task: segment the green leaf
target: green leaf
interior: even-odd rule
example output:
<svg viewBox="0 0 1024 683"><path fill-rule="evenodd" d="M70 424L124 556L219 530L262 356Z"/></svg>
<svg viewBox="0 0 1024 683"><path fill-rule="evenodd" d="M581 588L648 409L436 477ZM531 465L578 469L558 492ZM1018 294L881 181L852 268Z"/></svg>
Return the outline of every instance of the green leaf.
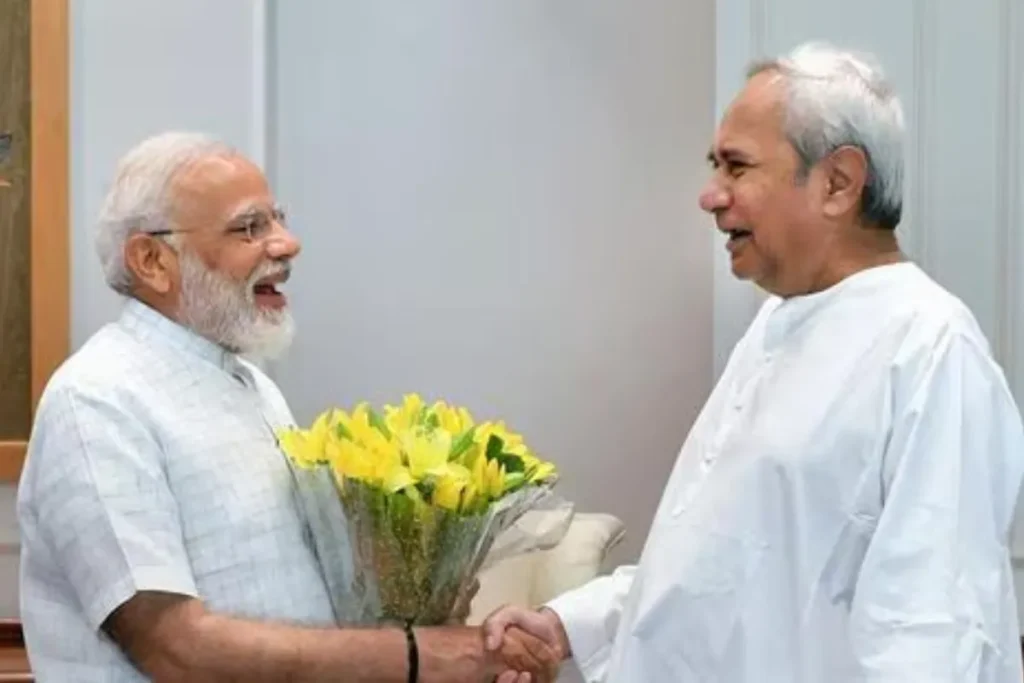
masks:
<svg viewBox="0 0 1024 683"><path fill-rule="evenodd" d="M337 423L335 430L337 437L345 440L352 441L352 435L342 422Z"/></svg>
<svg viewBox="0 0 1024 683"><path fill-rule="evenodd" d="M492 434L489 438L486 446L485 455L488 460L492 460L500 457L503 453L504 444L501 438Z"/></svg>
<svg viewBox="0 0 1024 683"><path fill-rule="evenodd" d="M460 435L453 443L451 449L448 460L455 461L460 457L473 445L473 441L476 428L472 427Z"/></svg>
<svg viewBox="0 0 1024 683"><path fill-rule="evenodd" d="M407 497L410 502L415 503L423 503L424 499L419 490L414 484L413 486L409 486L404 489L403 490Z"/></svg>
<svg viewBox="0 0 1024 683"><path fill-rule="evenodd" d="M522 472L517 471L506 474L506 491L511 492L522 486L527 480L526 475Z"/></svg>
<svg viewBox="0 0 1024 683"><path fill-rule="evenodd" d="M391 438L391 434L383 418L373 409L369 407L368 412L368 417L370 425L376 429L386 438L390 440Z"/></svg>
<svg viewBox="0 0 1024 683"><path fill-rule="evenodd" d="M499 464L503 465L507 473L521 473L525 471L525 467L521 458L512 454L502 453L495 457L499 462Z"/></svg>

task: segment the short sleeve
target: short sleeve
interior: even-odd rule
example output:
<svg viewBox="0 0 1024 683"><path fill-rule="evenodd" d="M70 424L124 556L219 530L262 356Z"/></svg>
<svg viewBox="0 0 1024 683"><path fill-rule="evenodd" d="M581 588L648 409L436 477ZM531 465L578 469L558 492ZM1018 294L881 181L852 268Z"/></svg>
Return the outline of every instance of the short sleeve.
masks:
<svg viewBox="0 0 1024 683"><path fill-rule="evenodd" d="M72 389L62 389L46 397L40 407L29 448L30 476L20 493L34 519L37 538L48 547L52 558L78 598L90 625L98 630L110 614L139 591L159 591L198 596L183 540L177 504L164 476L159 443L138 417L115 402Z"/></svg>

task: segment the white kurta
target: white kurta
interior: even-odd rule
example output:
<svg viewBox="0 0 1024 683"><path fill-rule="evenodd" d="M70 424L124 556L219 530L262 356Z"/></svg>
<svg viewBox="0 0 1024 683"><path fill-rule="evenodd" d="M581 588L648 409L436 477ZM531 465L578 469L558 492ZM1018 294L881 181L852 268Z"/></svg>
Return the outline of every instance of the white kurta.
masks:
<svg viewBox="0 0 1024 683"><path fill-rule="evenodd" d="M686 441L668 483L639 564L600 579L550 603L565 624L578 665L588 680L610 683L932 683L1021 683L1021 654L1009 552L1009 531L1024 467L1024 432L1016 405L984 337L967 308L910 262L864 270L823 293L766 303L739 344Z"/></svg>

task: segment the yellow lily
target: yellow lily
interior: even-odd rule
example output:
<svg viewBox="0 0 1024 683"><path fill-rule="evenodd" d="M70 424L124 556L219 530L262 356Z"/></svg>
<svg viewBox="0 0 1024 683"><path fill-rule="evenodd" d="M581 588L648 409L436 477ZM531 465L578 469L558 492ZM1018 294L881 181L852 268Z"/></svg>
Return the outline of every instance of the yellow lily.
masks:
<svg viewBox="0 0 1024 683"><path fill-rule="evenodd" d="M387 441L387 437L372 423L370 407L365 403L361 403L356 408L345 424L349 431L352 440L368 446L373 446Z"/></svg>
<svg viewBox="0 0 1024 683"><path fill-rule="evenodd" d="M475 461L471 470L470 480L480 496L487 500L492 500L499 497L504 487L502 468L497 460L489 460L481 455Z"/></svg>
<svg viewBox="0 0 1024 683"><path fill-rule="evenodd" d="M557 474L557 469L553 462L543 462L541 464L530 478L530 482L536 482L545 481Z"/></svg>
<svg viewBox="0 0 1024 683"><path fill-rule="evenodd" d="M478 443L485 447L492 435L501 439L503 446L503 452L508 453L516 453L525 451L525 446L522 438L519 434L509 431L503 421L499 421L494 423L486 422L478 426L474 439Z"/></svg>
<svg viewBox="0 0 1024 683"><path fill-rule="evenodd" d="M419 423L425 403L418 394L413 393L404 395L401 407L388 405L384 407L385 423L392 434L397 434L411 430Z"/></svg>
<svg viewBox="0 0 1024 683"><path fill-rule="evenodd" d="M431 408L431 413L438 418L440 428L453 436L461 434L474 426L474 421L472 416L468 410L462 407L454 407L448 406L444 401L436 401Z"/></svg>
<svg viewBox="0 0 1024 683"><path fill-rule="evenodd" d="M495 458L488 462L486 477L487 481L487 495L491 500L495 500L501 497L504 492L505 474L505 469Z"/></svg>
<svg viewBox="0 0 1024 683"><path fill-rule="evenodd" d="M297 466L305 468L312 468L324 462L323 450L318 450L317 445L307 432L299 429L280 430L277 434L279 446L284 452Z"/></svg>
<svg viewBox="0 0 1024 683"><path fill-rule="evenodd" d="M346 440L335 440L328 442L326 451L328 460L333 470L347 477L376 484L380 478L376 470L373 458L363 449L356 444Z"/></svg>
<svg viewBox="0 0 1024 683"><path fill-rule="evenodd" d="M526 445L521 435L511 431L503 421L477 423L468 410L439 400L427 405L417 393L404 395L401 404L383 406L383 417L374 412L368 403L357 404L351 411L329 410L319 415L308 430L292 429L277 433L281 448L296 465L309 468L326 464L337 481L358 480L389 495L405 495L427 514L431 505L467 514L479 513L491 502L528 483L545 482L556 474L555 466L536 457ZM500 457L487 458L487 448L492 436L501 440Z"/></svg>
<svg viewBox="0 0 1024 683"><path fill-rule="evenodd" d="M316 418L307 434L307 436L310 441L310 447L322 454L329 434L332 417L331 412L324 412Z"/></svg>
<svg viewBox="0 0 1024 683"><path fill-rule="evenodd" d="M535 483L545 481L549 479L556 474L556 468L554 463L537 460L536 466L532 470L528 478L528 482Z"/></svg>
<svg viewBox="0 0 1024 683"><path fill-rule="evenodd" d="M482 503L486 503L486 500L482 500L479 486L471 480L466 483L462 493L460 512L480 512L479 508Z"/></svg>
<svg viewBox="0 0 1024 683"><path fill-rule="evenodd" d="M454 511L461 511L463 507L463 493L470 481L470 473L466 468L451 463L447 463L442 473L436 478L431 500L440 507Z"/></svg>
<svg viewBox="0 0 1024 683"><path fill-rule="evenodd" d="M416 482L408 469L399 465L384 473L382 480L383 487L387 493L394 493L411 486L414 486Z"/></svg>
<svg viewBox="0 0 1024 683"><path fill-rule="evenodd" d="M429 474L438 473L447 462L451 446L451 436L446 432L438 430L427 432L422 430L402 435L402 444L406 460L413 477L418 481Z"/></svg>

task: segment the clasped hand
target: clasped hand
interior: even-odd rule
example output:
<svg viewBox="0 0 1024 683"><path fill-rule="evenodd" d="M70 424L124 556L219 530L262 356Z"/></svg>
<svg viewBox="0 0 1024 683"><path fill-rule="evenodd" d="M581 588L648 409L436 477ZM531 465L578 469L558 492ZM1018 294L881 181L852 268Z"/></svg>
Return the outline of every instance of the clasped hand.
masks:
<svg viewBox="0 0 1024 683"><path fill-rule="evenodd" d="M569 655L568 642L560 620L554 612L544 609L537 611L511 606L506 606L497 610L486 619L483 626L486 647L493 659L494 683L549 683L555 680L558 674L561 661Z"/></svg>

